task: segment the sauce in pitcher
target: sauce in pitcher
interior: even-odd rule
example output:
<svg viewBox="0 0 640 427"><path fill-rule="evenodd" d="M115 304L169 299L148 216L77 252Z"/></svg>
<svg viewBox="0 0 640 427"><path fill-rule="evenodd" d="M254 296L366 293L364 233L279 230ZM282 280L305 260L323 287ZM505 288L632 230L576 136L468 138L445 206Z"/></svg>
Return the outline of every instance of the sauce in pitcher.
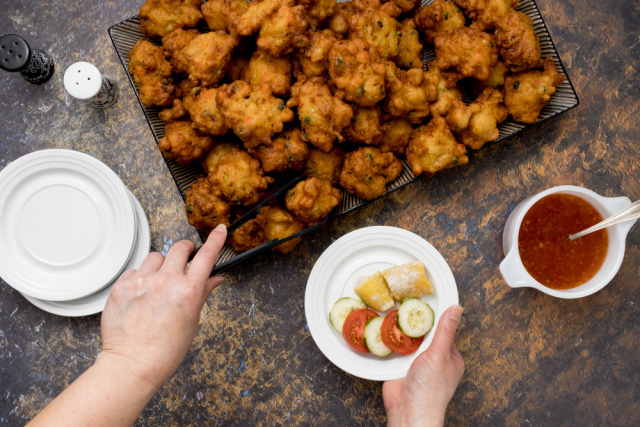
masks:
<svg viewBox="0 0 640 427"><path fill-rule="evenodd" d="M599 270L603 264L608 250L608 232L603 229L571 241L569 235L579 232L603 220L602 216L591 204L579 197L567 194L551 194L541 199L533 205L525 215L521 224L518 239L518 246L521 259L526 269L532 277L545 286L554 289L567 289L576 287L590 280Z"/></svg>

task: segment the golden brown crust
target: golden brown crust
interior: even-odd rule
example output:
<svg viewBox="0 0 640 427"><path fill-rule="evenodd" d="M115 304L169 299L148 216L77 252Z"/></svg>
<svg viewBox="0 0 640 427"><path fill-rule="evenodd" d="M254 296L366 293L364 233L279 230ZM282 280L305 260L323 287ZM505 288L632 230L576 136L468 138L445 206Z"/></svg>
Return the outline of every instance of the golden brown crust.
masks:
<svg viewBox="0 0 640 427"><path fill-rule="evenodd" d="M490 87L498 89L502 89L505 83L505 79L509 72L503 61L499 60L493 68L490 74L488 79L484 81L476 80L471 81L467 86L470 91L471 95L475 97L479 96L486 88Z"/></svg>
<svg viewBox="0 0 640 427"><path fill-rule="evenodd" d="M259 50L256 50L248 63L241 71L241 79L255 86L263 84L269 84L273 94L282 96L288 95L291 84L292 67L288 56L278 57L274 57L267 53Z"/></svg>
<svg viewBox="0 0 640 427"><path fill-rule="evenodd" d="M227 85L219 86L216 98L217 103L228 127L244 142L245 148L252 150L262 144L269 144L273 135L282 131L285 123L294 119L294 113L285 104L283 100L273 97L269 84L263 84L259 86L253 86L244 81L240 80Z"/></svg>
<svg viewBox="0 0 640 427"><path fill-rule="evenodd" d="M344 137L349 141L367 144L375 144L381 135L381 112L379 106L377 105L373 107L359 107L355 109L353 117L349 126L344 129Z"/></svg>
<svg viewBox="0 0 640 427"><path fill-rule="evenodd" d="M393 59L393 60L397 66L404 69L417 68L423 68L423 64L422 60L424 51L424 47L420 39L418 31L412 18L405 18L402 22L398 29L398 35L399 39L398 46L398 53Z"/></svg>
<svg viewBox="0 0 640 427"><path fill-rule="evenodd" d="M349 19L353 12L353 4L352 0L347 2L343 2L337 3L331 16L327 20L327 28L339 35L344 35L348 34L349 28Z"/></svg>
<svg viewBox="0 0 640 427"><path fill-rule="evenodd" d="M471 77L481 80L486 80L489 76L492 69L498 60L498 52L494 36L490 34L476 29L465 27L460 27L448 33L439 35L434 39L434 43L438 65L441 70L452 68L465 77Z"/></svg>
<svg viewBox="0 0 640 427"><path fill-rule="evenodd" d="M180 120L165 124L165 136L159 140L158 146L163 153L167 158L172 159L182 165L196 162L202 158L206 152L212 148L214 144L212 139L208 136L199 134L194 128L190 120Z"/></svg>
<svg viewBox="0 0 640 427"><path fill-rule="evenodd" d="M499 90L490 87L485 89L481 95L471 104L468 106L461 101L455 101L449 113L446 117L447 122L453 131L460 136L461 142L472 149L479 149L487 142L496 140L499 136L499 132L497 125L506 119L508 115L507 109L502 105L503 95Z"/></svg>
<svg viewBox="0 0 640 427"><path fill-rule="evenodd" d="M294 187L287 191L285 200L287 209L295 215L300 220L310 226L318 223L324 220L335 207L343 200L339 189L333 187L329 182L312 177L304 181L300 182Z"/></svg>
<svg viewBox="0 0 640 427"><path fill-rule="evenodd" d="M187 114L187 112L184 107L183 103L181 99L176 98L172 102L172 106L164 109L159 113L159 118L166 123L172 122L177 120L181 118Z"/></svg>
<svg viewBox="0 0 640 427"><path fill-rule="evenodd" d="M303 47L308 44L308 40L304 33L307 27L307 23L304 17L304 7L300 5L291 7L286 5L281 7L271 16L264 21L258 36L257 43L258 49L265 51L273 56L278 57L293 51L294 47L299 48Z"/></svg>
<svg viewBox="0 0 640 427"><path fill-rule="evenodd" d="M256 217L256 221L264 232L265 241L270 241L276 239L283 239L301 231L305 228L305 224L301 221L297 219L283 207L276 205L263 207L260 212ZM271 250L283 253L288 253L302 240L298 237L276 246Z"/></svg>
<svg viewBox="0 0 640 427"><path fill-rule="evenodd" d="M264 230L255 218L248 221L229 235L227 241L234 250L241 253L254 248L266 242Z"/></svg>
<svg viewBox="0 0 640 427"><path fill-rule="evenodd" d="M401 9L401 11L405 13L413 10L418 2L418 0L392 0L393 2L397 7ZM383 2L387 1L389 0L383 0Z"/></svg>
<svg viewBox="0 0 640 427"><path fill-rule="evenodd" d="M190 93L184 97L184 108L188 111L193 123L194 127L204 134L217 136L227 134L228 128L221 113L216 101L217 89L214 88L198 87L192 89Z"/></svg>
<svg viewBox="0 0 640 427"><path fill-rule="evenodd" d="M227 153L223 154L219 157L216 170L208 175L209 179L219 188L224 198L230 203L236 205L243 205L247 206L252 205L260 201L268 187L275 180L271 177L263 176L263 171L260 166L260 162L245 151L237 148L233 148Z"/></svg>
<svg viewBox="0 0 640 427"><path fill-rule="evenodd" d="M295 54L294 74L299 77L302 73L308 79L315 77L327 77L329 65L327 58L329 50L337 38L333 31L326 29L322 31L312 31L308 33L309 43L305 49L299 49Z"/></svg>
<svg viewBox="0 0 640 427"><path fill-rule="evenodd" d="M246 11L239 17L237 26L239 34L244 36L248 36L259 30L266 19L277 11L281 6L286 5L290 6L295 3L291 0L264 0L262 1L254 1L250 2Z"/></svg>
<svg viewBox="0 0 640 427"><path fill-rule="evenodd" d="M520 0L453 0L458 6L464 9L467 16L473 20L471 27L484 31L493 29L499 20L509 12L516 9Z"/></svg>
<svg viewBox="0 0 640 427"><path fill-rule="evenodd" d="M165 106L170 105L174 97L175 87L173 83L171 65L165 58L161 48L146 40L138 40L129 52L129 71L138 87L140 102L146 106Z"/></svg>
<svg viewBox="0 0 640 427"><path fill-rule="evenodd" d="M386 81L387 95L384 101L384 107L387 112L395 117L402 117L406 118L413 123L420 123L429 115L430 109L430 102L436 101L438 96L438 88L439 76L424 72L421 68L413 68L407 71L399 69L389 60L386 64Z"/></svg>
<svg viewBox="0 0 640 427"><path fill-rule="evenodd" d="M190 79L194 84L204 86L210 86L220 81L224 76L225 67L230 58L234 48L239 40L223 31L214 31L196 36L181 52L181 58L184 62L184 68Z"/></svg>
<svg viewBox="0 0 640 427"><path fill-rule="evenodd" d="M401 119L386 120L381 128L382 133L377 142L375 143L382 153L391 152L397 155L401 155L405 153L405 150L409 142L409 138L414 128L408 120L400 118Z"/></svg>
<svg viewBox="0 0 640 427"><path fill-rule="evenodd" d="M425 34L426 42L433 43L434 38L441 34L445 34L465 25L465 18L461 10L457 7L453 1L434 0L431 4L424 6L417 10L413 18L417 28Z"/></svg>
<svg viewBox="0 0 640 427"><path fill-rule="evenodd" d="M298 128L293 128L276 135L272 140L271 144L261 145L251 154L260 161L263 169L266 173L281 173L289 170L297 172L301 171L309 154L309 148L302 138L302 131Z"/></svg>
<svg viewBox="0 0 640 427"><path fill-rule="evenodd" d="M276 57L289 53L296 47L304 47L308 41L304 33L308 24L304 17L304 5L295 6L294 0L265 0L251 2L248 8L239 18L237 27L240 35L248 36L259 30L257 41L258 48Z"/></svg>
<svg viewBox="0 0 640 427"><path fill-rule="evenodd" d="M434 116L427 125L423 125L415 129L410 137L409 145L406 150L407 159L412 167L413 173L417 176L422 174L431 175L441 170L459 165L463 165L468 163L468 159L465 146L457 142L445 119L439 116Z"/></svg>
<svg viewBox="0 0 640 427"><path fill-rule="evenodd" d="M206 22L209 28L213 31L223 30L231 34L235 34L238 32L237 23L240 16L247 10L249 3L245 0L210 0L202 4L201 11Z"/></svg>
<svg viewBox="0 0 640 427"><path fill-rule="evenodd" d="M396 179L401 173L403 168L402 164L393 153L382 153L378 148L367 146L346 154L345 160L340 177L340 183L346 191L366 200L371 200L384 195L387 191L386 184Z"/></svg>
<svg viewBox="0 0 640 427"><path fill-rule="evenodd" d="M169 61L175 73L182 73L186 72L185 64L185 60L181 54L182 50L196 37L201 34L198 29L186 29L178 28L162 37L162 46L164 55Z"/></svg>
<svg viewBox="0 0 640 427"><path fill-rule="evenodd" d="M220 224L223 224L228 227L230 215L230 205L222 199L220 193L205 176L201 176L195 181L185 193L185 208L188 220L191 225L204 232L208 233Z"/></svg>
<svg viewBox="0 0 640 427"><path fill-rule="evenodd" d="M552 58L551 57L544 59L544 71L532 70L522 72L508 76L505 81L504 94L504 102L510 114L514 120L524 123L533 123L538 120L539 114L549 101L551 96L555 92L558 85L563 82L566 78L558 73Z"/></svg>
<svg viewBox="0 0 640 427"><path fill-rule="evenodd" d="M367 7L353 14L349 18L349 37L352 39L361 39L367 42L371 50L376 50L380 57L386 59L390 59L394 57L398 54L398 29L399 25L395 18L399 16L402 11L392 2L381 5L377 0L368 2ZM357 1L353 6L358 7Z"/></svg>
<svg viewBox="0 0 640 427"><path fill-rule="evenodd" d="M160 38L179 28L192 27L196 27L199 22L203 17L200 10L201 0L146 0L140 9L139 13L140 21L140 31L147 37L153 39Z"/></svg>
<svg viewBox="0 0 640 427"><path fill-rule="evenodd" d="M201 165L205 173L210 175L216 171L218 166L219 159L222 155L230 152L233 148L237 148L236 145L229 142L218 142L204 157L201 162Z"/></svg>
<svg viewBox="0 0 640 427"><path fill-rule="evenodd" d="M297 3L303 5L305 9L304 13L304 17L311 27L316 28L326 19L333 14L336 7L336 0L298 0Z"/></svg>
<svg viewBox="0 0 640 427"><path fill-rule="evenodd" d="M359 105L365 107L373 106L385 97L385 87L384 83L385 67L375 51L371 52L366 41L359 39L344 40L334 43L329 51L328 57L329 63L329 74L333 83L339 89L345 100L355 102Z"/></svg>
<svg viewBox="0 0 640 427"><path fill-rule="evenodd" d="M311 149L308 157L304 165L303 176L316 178L327 181L333 185L337 185L339 182L339 178L342 168L344 162L345 154L341 148L336 146L332 148L328 153L318 149Z"/></svg>
<svg viewBox="0 0 640 427"><path fill-rule="evenodd" d="M430 105L430 114L433 116L439 115L445 117L451 108L454 102L462 100L462 92L457 87L455 83L452 84L440 70L435 59L427 64L427 74L438 77L437 92L438 90L437 100Z"/></svg>
<svg viewBox="0 0 640 427"><path fill-rule="evenodd" d="M287 103L288 107L297 107L298 115L303 133L303 138L316 147L326 152L330 151L336 138L342 142L343 138L340 133L350 122L353 112L352 108L331 94L329 87L322 78L317 77L307 80L303 78L294 84L291 89L291 97Z"/></svg>
<svg viewBox="0 0 640 427"><path fill-rule="evenodd" d="M533 21L525 13L513 11L509 13L497 22L495 33L496 42L499 48L499 52L503 60L506 67L512 72L518 72L542 66L541 47L533 25Z"/></svg>

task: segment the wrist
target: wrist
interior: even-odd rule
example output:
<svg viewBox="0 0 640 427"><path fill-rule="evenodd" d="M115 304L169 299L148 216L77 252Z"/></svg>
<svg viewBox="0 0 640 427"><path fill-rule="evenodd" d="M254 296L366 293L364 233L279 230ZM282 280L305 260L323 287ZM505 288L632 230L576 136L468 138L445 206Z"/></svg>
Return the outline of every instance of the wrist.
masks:
<svg viewBox="0 0 640 427"><path fill-rule="evenodd" d="M430 404L426 404L423 402L416 402L408 398L403 407L402 420L402 426L411 427L442 427L444 424L446 410L446 406L443 408L433 402Z"/></svg>
<svg viewBox="0 0 640 427"><path fill-rule="evenodd" d="M148 367L142 365L138 362L133 361L129 357L115 353L102 351L96 359L93 368L103 371L117 381L125 385L141 392L141 394L152 396L165 382L166 378L159 375Z"/></svg>
<svg viewBox="0 0 640 427"><path fill-rule="evenodd" d="M439 411L426 411L422 413L414 413L408 414L403 418L402 427L442 427L444 424L444 413L440 413Z"/></svg>

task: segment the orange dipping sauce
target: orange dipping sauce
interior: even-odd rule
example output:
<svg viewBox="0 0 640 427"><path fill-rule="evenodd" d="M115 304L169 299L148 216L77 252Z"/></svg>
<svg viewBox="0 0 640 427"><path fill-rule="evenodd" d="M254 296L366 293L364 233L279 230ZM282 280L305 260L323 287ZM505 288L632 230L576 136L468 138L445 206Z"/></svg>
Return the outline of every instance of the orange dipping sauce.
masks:
<svg viewBox="0 0 640 427"><path fill-rule="evenodd" d="M521 259L526 269L532 277L545 286L554 289L567 289L576 287L590 280L599 270L603 264L608 250L608 232L603 229L571 241L568 236L583 230L603 220L599 212L590 204L582 198L567 194L551 194L537 201L524 216L518 236L518 246Z"/></svg>

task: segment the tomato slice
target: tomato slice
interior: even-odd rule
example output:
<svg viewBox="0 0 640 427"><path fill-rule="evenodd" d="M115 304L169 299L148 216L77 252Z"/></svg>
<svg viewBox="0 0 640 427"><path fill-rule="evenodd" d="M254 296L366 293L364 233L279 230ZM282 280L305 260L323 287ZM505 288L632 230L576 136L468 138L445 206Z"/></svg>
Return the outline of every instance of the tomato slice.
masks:
<svg viewBox="0 0 640 427"><path fill-rule="evenodd" d="M345 320L342 331L344 339L346 340L350 347L359 352L366 353L370 353L364 344L364 329L367 322L374 317L378 317L377 313L369 309L363 308L352 311Z"/></svg>
<svg viewBox="0 0 640 427"><path fill-rule="evenodd" d="M394 310L386 315L381 327L381 337L384 344L392 350L400 354L409 354L416 351L424 340L424 336L417 338L412 338L404 334L397 325L398 310Z"/></svg>

